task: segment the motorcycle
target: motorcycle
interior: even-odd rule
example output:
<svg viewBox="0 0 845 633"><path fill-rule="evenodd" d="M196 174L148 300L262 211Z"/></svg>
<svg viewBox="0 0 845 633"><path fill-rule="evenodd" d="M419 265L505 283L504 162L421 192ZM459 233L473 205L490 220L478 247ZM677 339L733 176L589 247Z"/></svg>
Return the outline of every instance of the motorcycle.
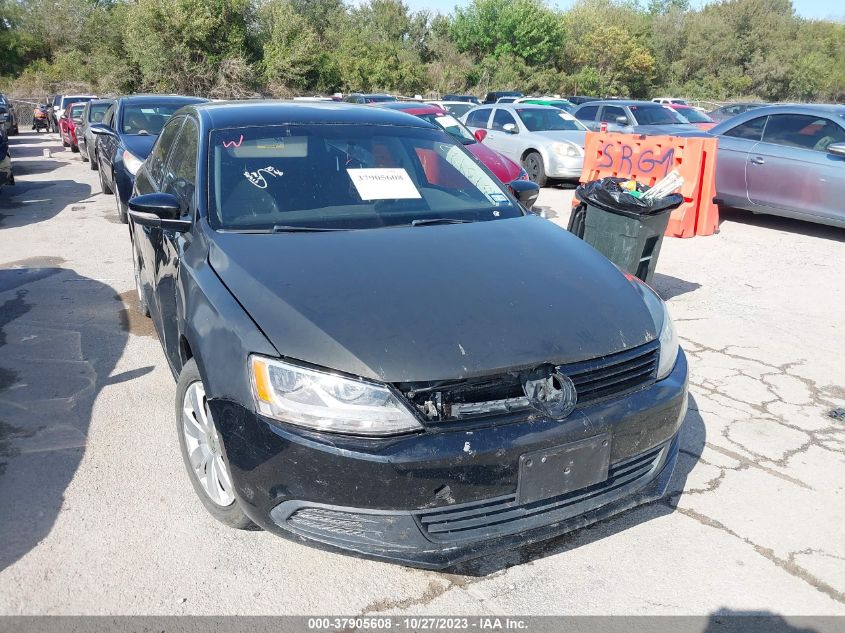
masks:
<svg viewBox="0 0 845 633"><path fill-rule="evenodd" d="M49 117L47 107L46 105L40 104L33 110L33 120L32 129L37 132L42 130L49 131L50 127Z"/></svg>

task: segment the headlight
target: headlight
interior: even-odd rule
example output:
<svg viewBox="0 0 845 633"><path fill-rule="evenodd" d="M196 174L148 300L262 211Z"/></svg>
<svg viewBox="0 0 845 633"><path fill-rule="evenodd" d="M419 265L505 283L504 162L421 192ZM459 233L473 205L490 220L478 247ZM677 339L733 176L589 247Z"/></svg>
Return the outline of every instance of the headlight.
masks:
<svg viewBox="0 0 845 633"><path fill-rule="evenodd" d="M626 275L629 279L638 289L652 316L659 332L659 341L660 345L658 366L656 379L661 380L670 374L675 365L679 350L679 343L672 319L664 302L651 287L632 275Z"/></svg>
<svg viewBox="0 0 845 633"><path fill-rule="evenodd" d="M410 410L386 386L359 379L348 378L305 368L265 357L253 355L249 359L252 387L257 409L260 414L288 423L323 431L362 435L383 436L418 430L423 428Z"/></svg>
<svg viewBox="0 0 845 633"><path fill-rule="evenodd" d="M126 149L123 153L123 161L125 166L130 173L134 176L140 168L143 163L142 160L135 156Z"/></svg>
<svg viewBox="0 0 845 633"><path fill-rule="evenodd" d="M577 147L572 144L568 143L556 143L552 146L555 154L562 157L577 157L581 155Z"/></svg>

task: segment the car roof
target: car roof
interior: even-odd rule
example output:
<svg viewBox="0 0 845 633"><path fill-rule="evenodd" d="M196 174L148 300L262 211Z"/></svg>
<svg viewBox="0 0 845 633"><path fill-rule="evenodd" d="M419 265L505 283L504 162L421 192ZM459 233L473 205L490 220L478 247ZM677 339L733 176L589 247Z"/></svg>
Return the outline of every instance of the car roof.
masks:
<svg viewBox="0 0 845 633"><path fill-rule="evenodd" d="M780 104L776 105L766 105L756 108L752 111L755 117L767 114L805 114L814 115L818 114L839 115L845 115L845 104Z"/></svg>
<svg viewBox="0 0 845 633"><path fill-rule="evenodd" d="M506 103L486 104L477 107L488 107L486 108L495 107L501 109L510 110L512 111L528 109L538 109L559 111L558 109L547 105L522 102L517 103Z"/></svg>
<svg viewBox="0 0 845 633"><path fill-rule="evenodd" d="M132 95L123 95L114 100L123 104L130 103L136 104L153 103L183 103L187 104L208 102L206 98L181 95L149 94L134 94Z"/></svg>
<svg viewBox="0 0 845 633"><path fill-rule="evenodd" d="M431 114L442 114L443 110L441 107L427 103L413 102L381 102L379 103L369 104L373 107L385 108L404 111L414 115Z"/></svg>
<svg viewBox="0 0 845 633"><path fill-rule="evenodd" d="M588 105L592 106L603 105L626 106L640 106L661 107L662 104L650 101L623 99L606 99L602 100L592 101L581 105Z"/></svg>
<svg viewBox="0 0 845 633"><path fill-rule="evenodd" d="M104 104L112 104L116 101L113 99L95 99L91 100L86 103L93 105Z"/></svg>
<svg viewBox="0 0 845 633"><path fill-rule="evenodd" d="M342 102L286 102L274 100L260 101L208 102L190 106L189 110L195 112L203 121L205 126L211 129L246 126L269 126L282 124L315 123L358 124L407 126L437 129L429 123L405 112L383 107L364 107L360 105Z"/></svg>

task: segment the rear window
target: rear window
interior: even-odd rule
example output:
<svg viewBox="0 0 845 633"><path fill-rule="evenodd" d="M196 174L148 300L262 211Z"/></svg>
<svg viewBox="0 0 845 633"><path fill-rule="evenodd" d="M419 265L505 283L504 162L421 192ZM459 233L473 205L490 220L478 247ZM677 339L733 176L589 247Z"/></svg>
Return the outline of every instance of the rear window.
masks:
<svg viewBox="0 0 845 633"><path fill-rule="evenodd" d="M438 127L448 133L460 142L467 144L471 144L477 142L471 132L466 128L450 114L443 115L441 114L427 114L423 115L418 115L418 117Z"/></svg>
<svg viewBox="0 0 845 633"><path fill-rule="evenodd" d="M676 111L682 116L692 123L708 123L713 122L711 118L705 114L693 108L684 108Z"/></svg>
<svg viewBox="0 0 845 633"><path fill-rule="evenodd" d="M533 132L540 131L567 130L574 131L582 131L586 129L582 124L569 114L558 109L549 107L548 109L544 108L517 108L517 112L528 130Z"/></svg>
<svg viewBox="0 0 845 633"><path fill-rule="evenodd" d="M209 214L213 227L232 230L363 229L407 225L415 220L444 219L459 221L489 221L523 215L519 207L493 176L449 136L438 130L408 127L334 124L312 124L233 128L213 131L210 136L209 167Z"/></svg>
<svg viewBox="0 0 845 633"><path fill-rule="evenodd" d="M122 133L133 135L158 135L171 115L186 104L180 103L171 104L151 104L147 105L139 104L130 104L125 107L122 120Z"/></svg>
<svg viewBox="0 0 845 633"><path fill-rule="evenodd" d="M638 125L661 125L684 124L689 122L676 112L670 108L661 105L647 106L640 106L632 105L629 108L636 119Z"/></svg>

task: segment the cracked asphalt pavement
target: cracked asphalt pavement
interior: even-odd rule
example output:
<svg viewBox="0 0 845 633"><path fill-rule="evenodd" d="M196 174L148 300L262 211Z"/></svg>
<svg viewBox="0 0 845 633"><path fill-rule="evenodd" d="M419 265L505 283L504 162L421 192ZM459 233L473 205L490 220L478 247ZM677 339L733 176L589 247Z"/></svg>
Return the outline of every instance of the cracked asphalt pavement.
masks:
<svg viewBox="0 0 845 633"><path fill-rule="evenodd" d="M235 532L212 520L196 498L181 462L172 414L175 386L149 321L136 312L127 228L117 221L112 197L101 195L97 174L51 135L28 133L10 139L18 184L0 194L0 614L600 614L697 614L759 612L793 615L845 614L845 420L835 412L845 407L845 277L842 273L845 231L728 210L717 236L665 240L654 285L668 302L690 362L691 398L671 494L665 499L558 539L440 573L411 569L320 551L258 531ZM544 188L540 200L552 221L567 225L572 188Z"/></svg>

